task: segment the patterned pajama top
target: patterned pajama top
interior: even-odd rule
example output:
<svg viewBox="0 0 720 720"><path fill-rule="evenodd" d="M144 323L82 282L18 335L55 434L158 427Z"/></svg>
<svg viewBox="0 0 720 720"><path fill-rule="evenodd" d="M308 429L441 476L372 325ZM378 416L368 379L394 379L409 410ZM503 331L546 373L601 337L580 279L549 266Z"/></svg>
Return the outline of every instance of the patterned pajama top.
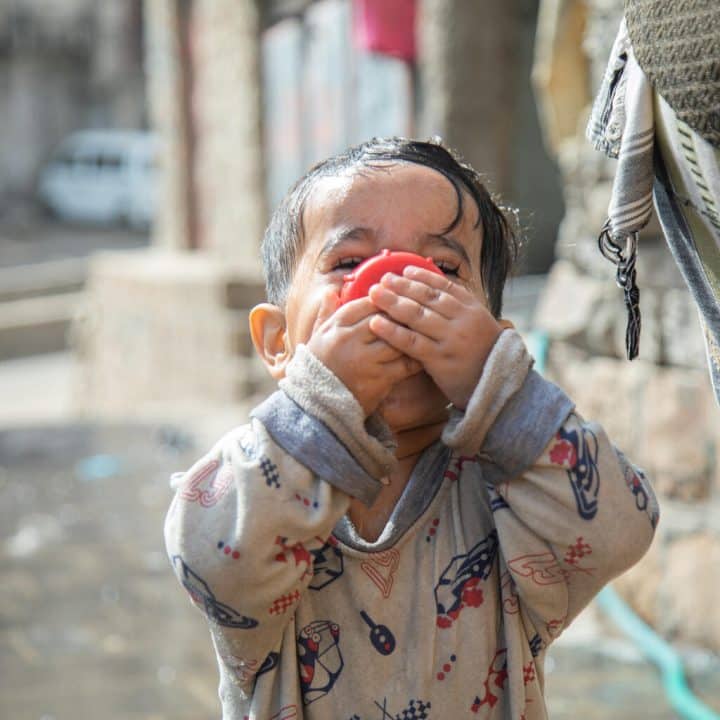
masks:
<svg viewBox="0 0 720 720"><path fill-rule="evenodd" d="M441 439L423 453L382 535L374 543L361 539L346 516L351 495L370 504L394 461L389 435L375 417L366 421L357 401L329 370L300 345L279 390L253 411L251 422L227 434L187 472L173 477L176 494L165 523L166 544L175 573L195 604L206 614L219 663L221 700L224 720L443 720L461 718L544 719L543 661L547 648L606 582L638 561L649 546L658 517L657 503L645 477L615 450L599 426L582 421L562 391L535 373L519 334L507 329L496 343L465 414L454 410Z"/></svg>

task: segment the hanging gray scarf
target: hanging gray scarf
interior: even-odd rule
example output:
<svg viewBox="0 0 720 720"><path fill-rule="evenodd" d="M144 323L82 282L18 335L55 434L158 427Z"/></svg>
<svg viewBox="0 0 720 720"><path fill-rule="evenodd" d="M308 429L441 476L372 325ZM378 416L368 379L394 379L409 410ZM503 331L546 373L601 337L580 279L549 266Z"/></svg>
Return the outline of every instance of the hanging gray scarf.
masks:
<svg viewBox="0 0 720 720"><path fill-rule="evenodd" d="M595 148L619 160L608 210L608 218L599 237L599 246L602 253L617 266L616 281L623 290L628 317L626 333L626 351L630 360L638 355L641 324L639 304L639 290L636 283L636 264L639 232L648 222L652 214L654 173L653 164L654 130L652 88L634 56L625 21L623 20L598 94L595 101L587 129L588 138Z"/></svg>

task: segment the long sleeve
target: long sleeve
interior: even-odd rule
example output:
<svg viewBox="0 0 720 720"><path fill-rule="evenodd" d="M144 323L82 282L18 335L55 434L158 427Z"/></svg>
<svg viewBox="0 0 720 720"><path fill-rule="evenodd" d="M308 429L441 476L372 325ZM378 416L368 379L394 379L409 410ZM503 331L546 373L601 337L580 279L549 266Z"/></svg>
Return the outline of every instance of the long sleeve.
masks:
<svg viewBox="0 0 720 720"><path fill-rule="evenodd" d="M174 476L172 484L176 492L165 523L166 547L176 575L196 605L206 613L223 675L249 693L256 675L274 664L282 634L306 588L312 583L314 555L322 549L338 519L345 514L352 496L370 503L381 487L380 477L392 463L392 450L367 431L361 408L343 385L305 349L299 351L284 386L254 411L252 422L229 433L187 472ZM332 418L332 409L340 403L346 412L344 427ZM364 467L338 438L344 436L358 448L356 454L364 459Z"/></svg>
<svg viewBox="0 0 720 720"><path fill-rule="evenodd" d="M558 635L606 583L636 563L649 547L658 518L658 506L652 490L643 473L631 465L612 445L600 425L583 421L562 391L530 369L531 362L518 334L507 330L495 346L466 414L457 416L447 429L445 441L470 453L478 453L484 460L483 470L507 575L506 589L517 597L533 627L527 629L529 638L537 634L545 645Z"/></svg>

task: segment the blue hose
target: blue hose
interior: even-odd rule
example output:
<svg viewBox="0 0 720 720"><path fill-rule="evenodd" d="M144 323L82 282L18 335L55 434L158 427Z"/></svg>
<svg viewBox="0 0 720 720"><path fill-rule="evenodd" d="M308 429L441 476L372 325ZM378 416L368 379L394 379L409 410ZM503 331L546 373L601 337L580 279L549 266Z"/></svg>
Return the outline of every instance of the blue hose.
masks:
<svg viewBox="0 0 720 720"><path fill-rule="evenodd" d="M661 679L666 696L672 708L683 718L690 720L720 720L720 716L695 697L687 685L681 660L673 648L637 616L610 586L606 586L597 597L598 605L634 643L643 655L655 664L661 672Z"/></svg>
<svg viewBox="0 0 720 720"><path fill-rule="evenodd" d="M664 691L671 706L685 720L720 720L720 715L708 707L694 696L687 684L681 660L673 648L640 619L610 586L606 586L597 596L598 605L633 642L641 653L659 668ZM528 350L535 359L535 366L540 373L545 372L549 339L546 332L533 331L526 336Z"/></svg>

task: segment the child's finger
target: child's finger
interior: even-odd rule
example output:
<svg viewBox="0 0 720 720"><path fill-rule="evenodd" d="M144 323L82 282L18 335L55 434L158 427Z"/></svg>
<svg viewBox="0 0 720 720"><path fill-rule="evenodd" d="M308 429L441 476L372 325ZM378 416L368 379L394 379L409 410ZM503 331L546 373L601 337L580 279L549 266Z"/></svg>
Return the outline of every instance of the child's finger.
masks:
<svg viewBox="0 0 720 720"><path fill-rule="evenodd" d="M387 343L409 357L419 360L429 356L435 348L435 342L421 334L403 326L382 315L376 315L370 319L370 330Z"/></svg>
<svg viewBox="0 0 720 720"><path fill-rule="evenodd" d="M385 313L396 322L420 333L436 341L441 340L447 331L449 318L437 313L434 308L416 301L402 294L397 294L383 285L372 286L370 296L377 307ZM448 298L453 302L457 302L452 298Z"/></svg>
<svg viewBox="0 0 720 720"><path fill-rule="evenodd" d="M395 359L383 364L383 377L391 384L398 382L422 371L423 367L419 361L406 355L401 355Z"/></svg>
<svg viewBox="0 0 720 720"><path fill-rule="evenodd" d="M420 282L437 290L444 292L461 301L467 300L470 293L461 283L452 280L446 276L431 272L425 269L410 265L404 268L403 277Z"/></svg>
<svg viewBox="0 0 720 720"><path fill-rule="evenodd" d="M403 353L375 335L368 329L371 334L372 340L364 345L364 349L368 351L372 357L372 361L381 365L395 360L403 356Z"/></svg>
<svg viewBox="0 0 720 720"><path fill-rule="evenodd" d="M339 308L337 312L337 320L339 325L346 326L350 326L355 325L374 313L377 313L378 309L368 297L363 297L346 303Z"/></svg>
<svg viewBox="0 0 720 720"><path fill-rule="evenodd" d="M316 328L333 315L338 308L340 303L339 296L334 290L329 289L323 295L315 322L315 326Z"/></svg>
<svg viewBox="0 0 720 720"><path fill-rule="evenodd" d="M389 273L382 277L381 285L371 287L370 296L376 304L375 287L386 288L399 295L410 299L424 307L431 308L434 312L447 319L454 317L462 310L463 305L456 297L436 287L399 275Z"/></svg>

